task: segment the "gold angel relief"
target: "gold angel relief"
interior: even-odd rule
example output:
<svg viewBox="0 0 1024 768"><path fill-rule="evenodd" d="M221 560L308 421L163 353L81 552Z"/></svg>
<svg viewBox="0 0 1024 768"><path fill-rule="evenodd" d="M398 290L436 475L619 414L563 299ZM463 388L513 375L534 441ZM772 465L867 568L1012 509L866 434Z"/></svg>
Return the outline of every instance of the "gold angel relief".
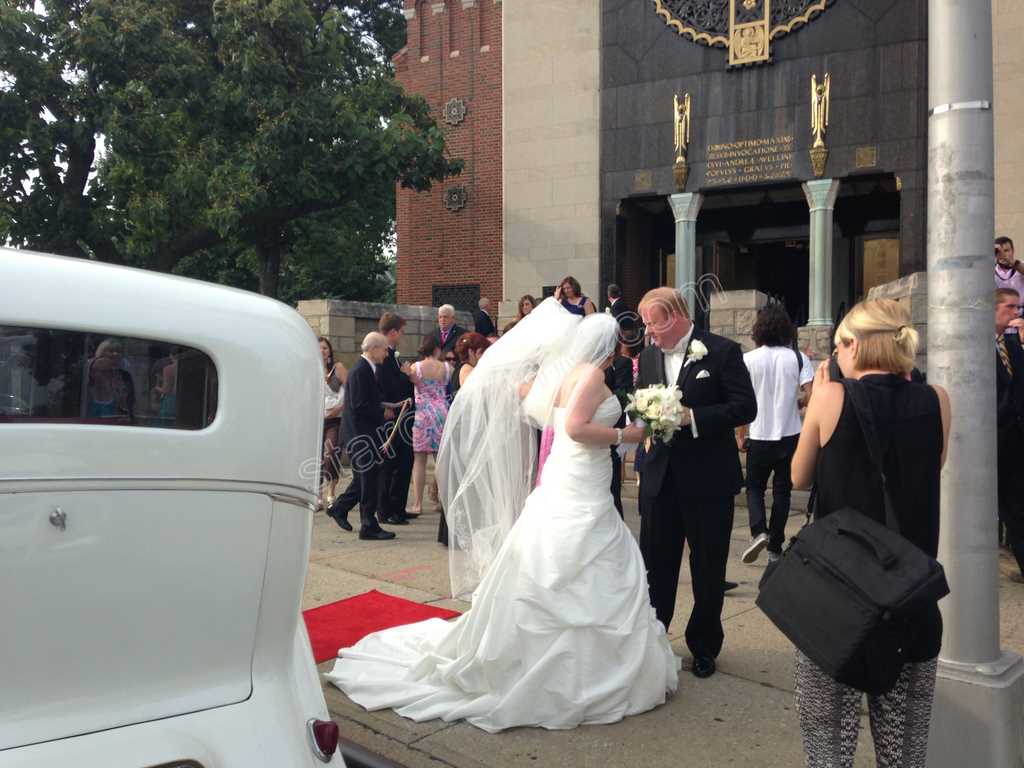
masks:
<svg viewBox="0 0 1024 768"><path fill-rule="evenodd" d="M690 139L691 99L689 93L685 93L681 100L678 94L674 95L674 142L677 164L685 163Z"/></svg>
<svg viewBox="0 0 1024 768"><path fill-rule="evenodd" d="M811 81L811 130L814 137L813 147L825 147L824 136L827 130L829 118L831 74L827 72L819 85L816 74L812 74Z"/></svg>

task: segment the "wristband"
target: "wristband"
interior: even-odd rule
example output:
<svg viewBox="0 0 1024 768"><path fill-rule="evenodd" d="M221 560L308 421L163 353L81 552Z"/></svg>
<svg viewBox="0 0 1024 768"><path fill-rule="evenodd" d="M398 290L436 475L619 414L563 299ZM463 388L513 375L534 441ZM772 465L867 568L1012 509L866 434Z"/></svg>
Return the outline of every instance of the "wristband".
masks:
<svg viewBox="0 0 1024 768"><path fill-rule="evenodd" d="M619 446L622 444L623 436L623 430L620 428L616 428L616 439L615 446Z"/></svg>

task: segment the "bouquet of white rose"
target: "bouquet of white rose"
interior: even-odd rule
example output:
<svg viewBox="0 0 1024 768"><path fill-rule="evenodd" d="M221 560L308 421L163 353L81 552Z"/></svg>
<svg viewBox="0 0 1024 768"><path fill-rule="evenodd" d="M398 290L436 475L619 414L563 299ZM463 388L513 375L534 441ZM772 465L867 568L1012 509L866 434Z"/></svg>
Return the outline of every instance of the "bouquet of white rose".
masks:
<svg viewBox="0 0 1024 768"><path fill-rule="evenodd" d="M643 424L647 436L660 440L666 444L670 443L675 433L679 429L683 415L682 394L677 386L654 385L638 390L629 396L626 411L633 420Z"/></svg>

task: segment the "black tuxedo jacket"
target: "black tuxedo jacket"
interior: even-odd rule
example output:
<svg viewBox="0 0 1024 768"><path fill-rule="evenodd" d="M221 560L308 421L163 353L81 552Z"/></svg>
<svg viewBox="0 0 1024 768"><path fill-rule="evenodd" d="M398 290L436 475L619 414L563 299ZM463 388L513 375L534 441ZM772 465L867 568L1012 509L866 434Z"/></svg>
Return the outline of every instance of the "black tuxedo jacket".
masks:
<svg viewBox="0 0 1024 768"><path fill-rule="evenodd" d="M456 324L450 327L446 341L442 342L442 337L440 327L436 328L433 335L435 341L442 349L446 353L453 350L458 339L462 335L466 332L463 328Z"/></svg>
<svg viewBox="0 0 1024 768"><path fill-rule="evenodd" d="M481 311L476 314L475 321L475 331L486 337L497 335L497 330L492 319L487 313Z"/></svg>
<svg viewBox="0 0 1024 768"><path fill-rule="evenodd" d="M414 386L411 380L402 372L394 349L389 348L385 360L379 367L379 377L382 400L389 403L398 403L408 398L414 398ZM411 404L406 413L410 413L415 407Z"/></svg>
<svg viewBox="0 0 1024 768"><path fill-rule="evenodd" d="M619 400L620 405L624 408L627 402L627 396L633 391L632 360L624 356L616 355L613 359L612 365L605 370L605 384ZM615 427L623 427L625 423L625 414L622 414Z"/></svg>
<svg viewBox="0 0 1024 768"><path fill-rule="evenodd" d="M1004 337L1010 362L1014 372L1012 377L1005 368L997 351L996 356L998 447L1001 461L1019 460L1019 451L1024 449L1024 353L1019 336L1015 334L1006 334Z"/></svg>
<svg viewBox="0 0 1024 768"><path fill-rule="evenodd" d="M345 406L342 412L341 429L342 440L346 443L357 437L364 436L374 440L374 444L378 444L376 437L378 428L383 424L383 412L381 391L370 363L361 356L348 374L345 396Z"/></svg>
<svg viewBox="0 0 1024 768"><path fill-rule="evenodd" d="M701 360L682 365L676 385L681 389L683 404L692 410L699 437L694 438L689 425L679 429L668 446L655 440L645 458L640 493L646 497L654 497L659 494L669 473L674 476L679 493L685 497L709 497L734 496L742 487L742 474L734 433L735 428L753 421L757 413L757 404L748 370L744 364L740 346L732 340L694 328L690 343L699 339L709 352ZM664 355L658 347L650 345L641 353L637 389L665 382Z"/></svg>
<svg viewBox="0 0 1024 768"><path fill-rule="evenodd" d="M609 304L610 311L613 317L619 320L620 316L625 313L632 314L632 310L624 299L620 298L614 302Z"/></svg>

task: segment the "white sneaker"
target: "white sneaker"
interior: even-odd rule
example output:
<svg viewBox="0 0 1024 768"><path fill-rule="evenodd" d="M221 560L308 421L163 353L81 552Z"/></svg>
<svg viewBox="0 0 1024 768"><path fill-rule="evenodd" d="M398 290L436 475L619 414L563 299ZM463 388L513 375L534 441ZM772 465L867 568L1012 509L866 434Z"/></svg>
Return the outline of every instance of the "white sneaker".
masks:
<svg viewBox="0 0 1024 768"><path fill-rule="evenodd" d="M753 539L750 545L744 552L741 559L744 564L751 564L756 562L761 551L766 547L769 542L769 538L767 534L763 533Z"/></svg>

